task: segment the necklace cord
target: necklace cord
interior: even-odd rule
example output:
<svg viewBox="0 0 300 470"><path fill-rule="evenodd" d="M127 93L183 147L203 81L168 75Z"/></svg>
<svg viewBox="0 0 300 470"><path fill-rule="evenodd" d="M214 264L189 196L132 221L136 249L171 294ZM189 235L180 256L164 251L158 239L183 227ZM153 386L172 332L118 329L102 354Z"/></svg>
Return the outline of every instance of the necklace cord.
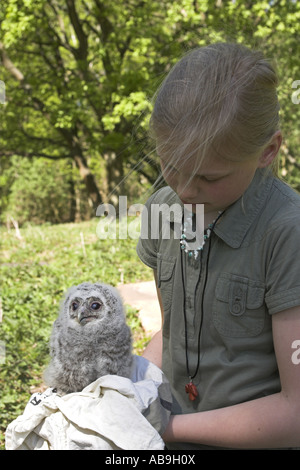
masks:
<svg viewBox="0 0 300 470"><path fill-rule="evenodd" d="M187 373L191 382L195 378L198 372L200 363L200 341L203 322L204 314L204 299L205 291L207 283L208 275L208 269L209 259L211 247L211 237L214 231L214 229L218 221L223 215L225 211L222 211L218 216L213 223L211 229L211 233L208 242L208 251L206 259L205 274L203 289L201 297L201 316L198 335L197 361L195 373L191 375L189 367L188 348L187 323L186 312L185 308L186 304L186 295L184 274L183 265L183 250L181 250L181 272L183 288L183 310L184 314L185 336L185 345L186 367ZM197 283L195 291L196 292L201 279L202 263L202 251L201 249L200 268L199 277Z"/></svg>

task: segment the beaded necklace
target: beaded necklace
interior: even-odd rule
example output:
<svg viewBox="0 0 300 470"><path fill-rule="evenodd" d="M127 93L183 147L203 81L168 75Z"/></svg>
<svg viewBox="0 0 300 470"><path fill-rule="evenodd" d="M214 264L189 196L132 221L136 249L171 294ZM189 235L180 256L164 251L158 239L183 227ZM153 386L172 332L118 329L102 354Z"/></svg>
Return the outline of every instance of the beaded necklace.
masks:
<svg viewBox="0 0 300 470"><path fill-rule="evenodd" d="M206 242L209 238L212 230L215 224L221 215L223 211L219 211L218 216L212 223L208 225L207 229L204 231L203 240L201 244L195 249L191 249L189 245L190 243L195 241L195 233L193 225L194 220L195 222L195 217L193 213L189 213L189 214L185 219L182 228L182 232L181 236L180 241L181 250L188 254L188 257L197 260L199 256L200 251L202 251Z"/></svg>
<svg viewBox="0 0 300 470"><path fill-rule="evenodd" d="M208 227L204 232L203 242L195 249L190 249L189 244L191 241L190 236L194 234L193 230L193 214L190 215L182 225L182 233L180 241L181 255L181 271L183 287L183 307L185 331L185 344L186 366L187 375L190 381L185 386L185 391L192 402L198 397L198 391L193 381L198 372L200 361L200 340L204 314L203 309L204 294L206 286L208 273L208 264L210 248L210 236L214 229L216 224L225 211L220 211L217 217ZM204 246L207 241L209 241L204 283L201 300L201 318L198 336L198 352L196 369L193 375L191 373L189 367L188 348L187 325L187 321L185 307L186 302L185 293L185 286L183 270L183 253L187 253L188 259L192 259L196 260L200 257L199 254L202 253Z"/></svg>

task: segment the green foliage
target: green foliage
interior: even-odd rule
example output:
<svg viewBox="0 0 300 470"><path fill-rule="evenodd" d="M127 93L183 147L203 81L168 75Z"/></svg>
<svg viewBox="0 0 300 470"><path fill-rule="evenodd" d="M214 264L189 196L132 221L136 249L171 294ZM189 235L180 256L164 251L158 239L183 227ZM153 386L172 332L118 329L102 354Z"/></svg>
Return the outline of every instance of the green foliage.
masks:
<svg viewBox="0 0 300 470"><path fill-rule="evenodd" d="M153 94L172 65L184 52L194 47L217 41L236 41L264 50L269 57L276 60L281 79L280 91L282 126L288 151L299 164L298 153L300 106L292 102L292 83L299 78L299 53L300 3L292 0L252 1L213 0L197 1L186 0L142 2L138 0L109 1L95 0L29 0L22 2L18 0L1 0L0 19L0 58L4 66L0 71L0 77L6 84L7 104L0 106L0 156L51 157L57 165L58 172L62 171L57 159L73 159L94 207L100 202L95 193L105 198L134 167L137 184L146 179L152 184L157 176L153 147L147 136L147 125ZM9 203L8 182L2 178L0 184L5 186L2 206ZM118 156L118 172L109 171L116 160L105 158L112 153ZM89 171L94 179L92 188L85 177ZM297 167L289 158L289 171L291 166ZM297 185L295 178L291 175L291 183ZM101 172L94 171L100 165ZM125 191L123 186L118 191Z"/></svg>
<svg viewBox="0 0 300 470"><path fill-rule="evenodd" d="M72 203L72 199L75 197L73 188L74 184L73 177L72 165L70 161L63 161L55 162L41 158L37 158L32 161L25 158L15 156L11 160L11 165L7 171L3 173L2 179L10 181L8 202L1 216L2 222L4 223L11 218L17 220L20 225L27 221L34 224L46 222L55 223L69 221Z"/></svg>
<svg viewBox="0 0 300 470"><path fill-rule="evenodd" d="M123 279L127 282L151 279L151 272L138 260L135 250L136 240L99 240L96 234L98 219L83 223L21 228L21 239L16 237L14 231L1 230L1 257L2 263L0 269L1 284L0 297L2 299L3 321L0 325L0 342L5 342L6 352L5 362L0 361L0 449L4 444L4 431L10 422L22 413L31 393L42 385L42 372L48 359L48 342L53 322L56 317L63 292L72 285L85 281L100 281L116 285ZM135 353L140 354L147 341L136 310L127 307L127 320L133 332Z"/></svg>

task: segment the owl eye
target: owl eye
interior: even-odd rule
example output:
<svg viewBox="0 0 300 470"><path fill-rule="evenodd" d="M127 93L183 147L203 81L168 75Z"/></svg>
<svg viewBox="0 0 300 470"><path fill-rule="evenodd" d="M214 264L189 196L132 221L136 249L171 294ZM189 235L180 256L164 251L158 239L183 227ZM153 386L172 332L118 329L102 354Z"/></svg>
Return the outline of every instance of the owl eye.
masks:
<svg viewBox="0 0 300 470"><path fill-rule="evenodd" d="M91 304L91 308L96 311L100 309L102 305L102 304L98 302L94 302Z"/></svg>
<svg viewBox="0 0 300 470"><path fill-rule="evenodd" d="M79 305L79 303L74 301L73 303L72 301L71 307L73 311L76 311L78 309Z"/></svg>

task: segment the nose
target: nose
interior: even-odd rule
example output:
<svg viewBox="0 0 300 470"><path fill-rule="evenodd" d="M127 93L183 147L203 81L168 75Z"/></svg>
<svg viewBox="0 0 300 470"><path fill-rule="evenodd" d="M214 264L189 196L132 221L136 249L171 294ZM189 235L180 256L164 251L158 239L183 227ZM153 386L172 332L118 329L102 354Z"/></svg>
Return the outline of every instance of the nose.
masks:
<svg viewBox="0 0 300 470"><path fill-rule="evenodd" d="M181 200L185 202L189 202L191 203L196 202L197 197L199 194L199 189L200 189L198 185L196 185L192 178L186 179L181 178L178 183L177 187L177 191L176 191Z"/></svg>

